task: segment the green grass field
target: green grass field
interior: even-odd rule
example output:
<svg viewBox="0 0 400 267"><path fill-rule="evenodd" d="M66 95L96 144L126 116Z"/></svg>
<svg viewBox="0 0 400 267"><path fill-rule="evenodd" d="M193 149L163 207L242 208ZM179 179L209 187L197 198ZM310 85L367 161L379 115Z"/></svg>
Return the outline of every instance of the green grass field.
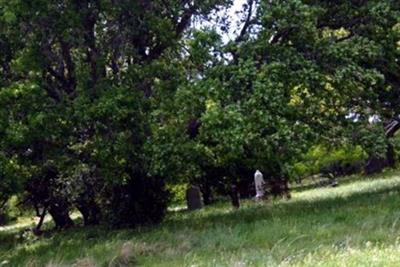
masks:
<svg viewBox="0 0 400 267"><path fill-rule="evenodd" d="M179 211L170 213L164 223L156 227L131 230L107 230L100 227L94 228L77 228L59 233L48 234L38 239L29 235L23 236L17 227L0 231L0 266L194 266L232 266L236 267L251 266L400 266L400 174L391 174L380 177L356 179L336 188L313 189L294 193L291 201L281 200L259 203L245 201L239 210L233 210L228 203L221 203L196 212ZM131 262L123 264L129 258Z"/></svg>

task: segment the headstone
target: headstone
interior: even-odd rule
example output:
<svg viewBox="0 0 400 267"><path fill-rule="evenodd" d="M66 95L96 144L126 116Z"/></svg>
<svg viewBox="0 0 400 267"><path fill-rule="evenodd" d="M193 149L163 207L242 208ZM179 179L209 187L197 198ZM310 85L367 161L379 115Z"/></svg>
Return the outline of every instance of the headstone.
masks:
<svg viewBox="0 0 400 267"><path fill-rule="evenodd" d="M188 210L193 210L200 209L204 206L203 205L201 197L201 193L199 187L195 186L192 186L188 188L186 192L186 197Z"/></svg>
<svg viewBox="0 0 400 267"><path fill-rule="evenodd" d="M254 175L254 179L256 194L256 199L258 200L263 198L265 194L265 187L264 189L265 182L263 178L263 174L258 170L257 169Z"/></svg>

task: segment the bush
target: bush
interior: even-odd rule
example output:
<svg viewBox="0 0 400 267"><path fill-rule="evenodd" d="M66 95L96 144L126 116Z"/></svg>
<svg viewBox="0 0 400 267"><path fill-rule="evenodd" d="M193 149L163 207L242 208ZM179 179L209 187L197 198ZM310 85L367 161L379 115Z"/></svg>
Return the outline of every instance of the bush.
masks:
<svg viewBox="0 0 400 267"><path fill-rule="evenodd" d="M333 174L331 175L337 176L348 175L360 172L362 171L362 167L367 157L366 154L360 146L344 146L331 149L322 145L318 145L313 147L303 156L303 160L294 164L290 172L290 175L293 180L300 180L300 178L319 173L326 175Z"/></svg>
<svg viewBox="0 0 400 267"><path fill-rule="evenodd" d="M114 187L112 194L111 204L109 218L110 222L113 227L133 227L139 225L155 224L161 222L165 216L170 196L169 192L166 189L163 179L159 177L138 176L127 182L127 184Z"/></svg>
<svg viewBox="0 0 400 267"><path fill-rule="evenodd" d="M167 186L168 190L171 194L171 204L176 205L181 205L185 204L186 198L186 196L187 184L179 184L169 185Z"/></svg>
<svg viewBox="0 0 400 267"><path fill-rule="evenodd" d="M345 162L341 160L336 160L338 161L331 162L327 165L321 167L320 172L321 173L325 176L329 177L333 176L334 177L340 176L351 175L356 173L360 173L362 170L364 165L362 161L349 162Z"/></svg>
<svg viewBox="0 0 400 267"><path fill-rule="evenodd" d="M0 208L0 226L3 226L8 224L16 219L16 213L10 209L10 205L8 203L2 208Z"/></svg>

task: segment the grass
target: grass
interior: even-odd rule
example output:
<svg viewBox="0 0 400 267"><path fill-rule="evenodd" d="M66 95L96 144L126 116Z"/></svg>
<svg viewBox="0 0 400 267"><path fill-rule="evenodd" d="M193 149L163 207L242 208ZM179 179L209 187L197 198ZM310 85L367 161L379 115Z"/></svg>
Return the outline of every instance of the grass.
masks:
<svg viewBox="0 0 400 267"><path fill-rule="evenodd" d="M243 202L240 210L233 210L228 203L220 203L196 212L177 211L170 213L164 223L156 227L131 230L108 230L100 227L88 228L78 228L37 238L29 235L22 235L19 228L11 228L0 232L0 266L189 266L232 266L236 267L253 266L398 266L400 261L400 174L392 173L386 176L370 178L345 179L345 183L336 188L325 188L294 192L291 201L279 200L265 203Z"/></svg>

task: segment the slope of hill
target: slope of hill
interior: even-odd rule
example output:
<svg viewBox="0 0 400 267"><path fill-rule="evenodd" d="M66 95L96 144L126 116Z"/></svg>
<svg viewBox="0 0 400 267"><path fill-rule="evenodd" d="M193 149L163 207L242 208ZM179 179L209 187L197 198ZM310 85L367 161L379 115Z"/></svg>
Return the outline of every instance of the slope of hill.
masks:
<svg viewBox="0 0 400 267"><path fill-rule="evenodd" d="M18 229L11 229L0 232L0 266L194 266L397 266L400 261L400 174L391 174L384 177L366 178L347 183L335 188L321 188L294 193L291 201L279 200L262 203L245 201L240 210L233 210L228 203L220 203L197 212L173 211L164 223L156 227L131 230L108 230L100 227L90 228L75 228L64 232L48 234L38 239L28 234L21 234Z"/></svg>

